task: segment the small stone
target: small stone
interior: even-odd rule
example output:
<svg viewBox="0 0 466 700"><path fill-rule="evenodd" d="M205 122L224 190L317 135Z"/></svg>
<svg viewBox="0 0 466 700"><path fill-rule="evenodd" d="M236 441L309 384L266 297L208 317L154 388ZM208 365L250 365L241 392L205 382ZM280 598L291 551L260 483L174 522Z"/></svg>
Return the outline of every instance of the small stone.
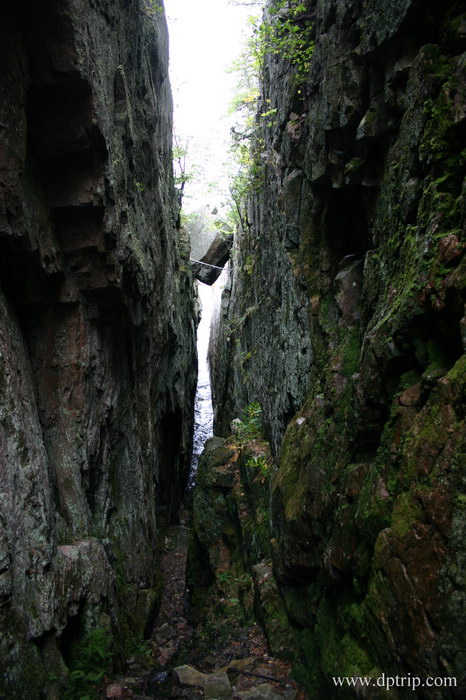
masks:
<svg viewBox="0 0 466 700"><path fill-rule="evenodd" d="M240 671L246 671L251 669L254 665L257 659L254 656L250 657L233 659L228 665L225 669L220 669L227 671L233 670Z"/></svg>
<svg viewBox="0 0 466 700"><path fill-rule="evenodd" d="M419 383L407 388L401 393L398 398L400 405L407 407L419 405L421 400L421 387Z"/></svg>
<svg viewBox="0 0 466 700"><path fill-rule="evenodd" d="M215 666L217 662L216 658L212 655L211 655L204 657L204 663L208 664L208 665L213 667Z"/></svg>
<svg viewBox="0 0 466 700"><path fill-rule="evenodd" d="M270 684L261 684L247 691L237 693L237 698L240 700L283 700L284 696L279 690Z"/></svg>
<svg viewBox="0 0 466 700"><path fill-rule="evenodd" d="M209 698L212 700L231 700L233 693L227 674L224 672L217 672L207 676L204 688L205 698Z"/></svg>
<svg viewBox="0 0 466 700"><path fill-rule="evenodd" d="M125 697L124 694L124 690L123 688L120 684L114 683L107 686L106 691L106 697L109 698L121 698Z"/></svg>
<svg viewBox="0 0 466 700"><path fill-rule="evenodd" d="M450 263L460 256L461 256L464 250L464 243L461 242L455 234L451 233L441 239L439 246L440 255L444 259L446 263Z"/></svg>
<svg viewBox="0 0 466 700"><path fill-rule="evenodd" d="M311 313L315 315L316 314L318 313L320 305L320 296L318 295L314 295L316 296L311 297L310 302L311 309Z"/></svg>
<svg viewBox="0 0 466 700"><path fill-rule="evenodd" d="M193 687L204 687L207 676L207 674L200 672L192 666L186 665L182 665L182 666L175 668L174 671L178 681L182 685Z"/></svg>
<svg viewBox="0 0 466 700"><path fill-rule="evenodd" d="M298 691L295 689L291 688L286 690L282 693L284 697L288 700L295 700L295 699L298 695Z"/></svg>

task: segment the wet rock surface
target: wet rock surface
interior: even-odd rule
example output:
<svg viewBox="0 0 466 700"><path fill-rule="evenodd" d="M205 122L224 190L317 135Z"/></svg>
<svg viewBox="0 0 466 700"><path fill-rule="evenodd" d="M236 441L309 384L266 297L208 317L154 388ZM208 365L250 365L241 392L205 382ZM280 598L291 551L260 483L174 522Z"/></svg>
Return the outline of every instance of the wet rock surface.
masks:
<svg viewBox="0 0 466 700"><path fill-rule="evenodd" d="M457 3L376 2L322 0L304 3L314 21L316 45L309 73L299 92L288 66L275 56L266 59L259 111L275 110L273 124L262 126L260 145L261 181L243 211L247 224L235 237L233 276L224 296L218 333L212 349L216 431L227 436L230 422L254 401L262 405L265 430L279 463L271 479L271 526L273 571L286 606L288 619L298 631L302 662L298 675L311 694L338 698L330 676L397 674L456 678L457 689L418 690L419 697L456 698L464 694L464 583L457 578L464 564L463 522L465 377L464 373L465 111L464 66L466 45Z"/></svg>
<svg viewBox="0 0 466 700"><path fill-rule="evenodd" d="M171 98L168 80L167 34L163 14L150 14L147 2L50 1L43 3L3 2L0 11L0 412L0 694L16 698L61 697L69 674L86 639L93 641L105 657L107 636L123 647L142 637L153 616L158 596L158 555L155 544L160 525L176 512L189 467L195 370L194 323L188 246L175 226L179 209L172 177L171 138Z"/></svg>

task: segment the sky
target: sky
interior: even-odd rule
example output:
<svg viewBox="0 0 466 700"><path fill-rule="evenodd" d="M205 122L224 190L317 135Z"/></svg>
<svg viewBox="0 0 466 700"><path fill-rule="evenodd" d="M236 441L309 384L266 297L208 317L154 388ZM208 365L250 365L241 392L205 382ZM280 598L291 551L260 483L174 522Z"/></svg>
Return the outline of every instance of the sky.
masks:
<svg viewBox="0 0 466 700"><path fill-rule="evenodd" d="M188 145L188 172L192 170L197 182L185 186L184 210L193 210L204 204L218 205L219 191L226 188L227 152L232 118L228 114L237 78L226 72L240 53L243 39L248 28L247 17L258 8L229 5L228 0L164 0L170 36L170 76L174 100L175 118L175 134L181 147ZM217 185L213 192L209 192L209 182Z"/></svg>

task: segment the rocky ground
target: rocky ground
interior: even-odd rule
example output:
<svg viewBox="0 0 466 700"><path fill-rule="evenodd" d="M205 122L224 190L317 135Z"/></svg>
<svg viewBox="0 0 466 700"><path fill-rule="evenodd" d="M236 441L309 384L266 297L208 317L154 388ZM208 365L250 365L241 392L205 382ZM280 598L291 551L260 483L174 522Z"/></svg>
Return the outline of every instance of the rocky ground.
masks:
<svg viewBox="0 0 466 700"><path fill-rule="evenodd" d="M290 664L271 656L263 631L256 623L220 636L214 632L208 623L190 624L188 593L186 586L186 568L189 528L187 522L189 513L183 510L180 515L180 525L171 527L167 534L161 563L164 580L161 607L150 639L144 654L128 659L124 674L107 681L100 694L101 698L144 700L164 698L209 698L213 700L281 700L303 700L305 696L290 676Z"/></svg>

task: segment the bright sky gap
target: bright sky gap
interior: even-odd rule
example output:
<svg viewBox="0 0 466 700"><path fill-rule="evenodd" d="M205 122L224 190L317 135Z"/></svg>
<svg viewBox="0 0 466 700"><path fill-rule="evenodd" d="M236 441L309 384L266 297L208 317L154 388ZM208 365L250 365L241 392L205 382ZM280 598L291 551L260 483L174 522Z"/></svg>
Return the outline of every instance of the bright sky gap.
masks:
<svg viewBox="0 0 466 700"><path fill-rule="evenodd" d="M194 210L200 206L218 204L219 197L226 197L227 190L228 150L232 117L227 114L235 91L237 77L228 71L240 52L243 38L247 29L247 19L257 8L230 5L228 0L165 0L170 39L170 77L174 100L174 129L179 145L187 146L188 154L187 170L195 175L195 181L186 184L183 206L187 210Z"/></svg>

